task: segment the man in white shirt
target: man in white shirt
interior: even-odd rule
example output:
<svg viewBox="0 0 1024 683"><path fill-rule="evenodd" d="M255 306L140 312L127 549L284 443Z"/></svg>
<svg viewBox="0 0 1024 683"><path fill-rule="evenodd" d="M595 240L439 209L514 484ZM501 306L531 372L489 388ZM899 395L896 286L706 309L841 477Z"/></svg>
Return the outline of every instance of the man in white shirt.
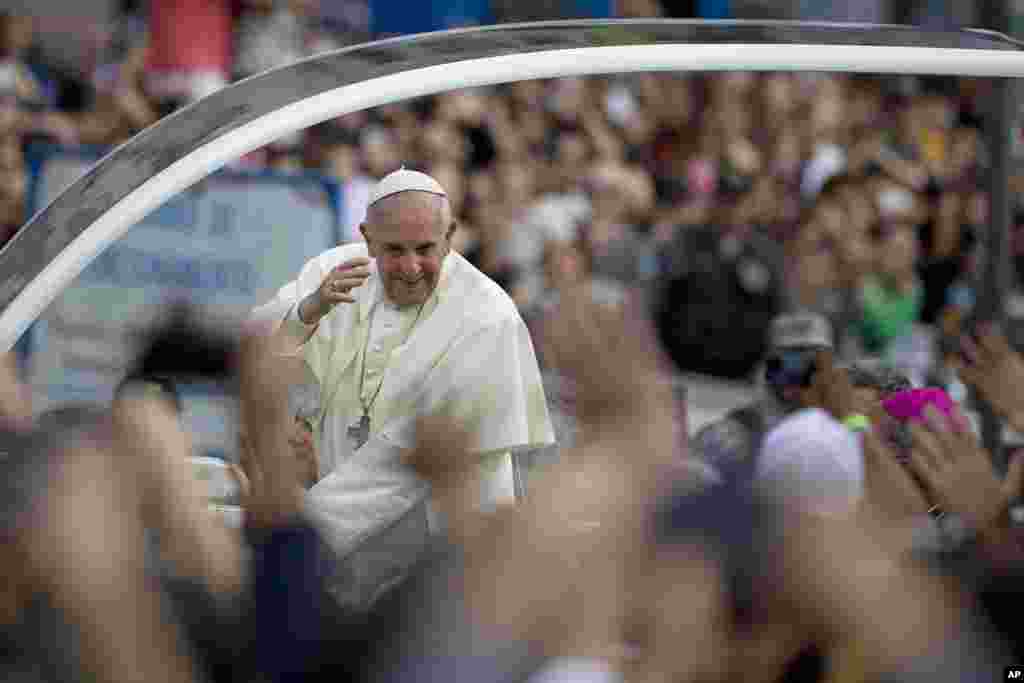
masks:
<svg viewBox="0 0 1024 683"><path fill-rule="evenodd" d="M316 425L321 479L309 493L310 513L319 520L338 553L349 560L339 600L364 607L404 576L427 537L426 486L403 461L403 453L414 445L415 419L426 414L451 415L473 435L484 473L483 504L494 504L514 499L512 451L548 446L555 441L530 335L509 296L449 247L455 225L444 189L430 176L404 168L385 177L372 191L366 221L359 227L367 242L340 246L316 257L255 316L279 323L279 332L297 343L296 348L320 383L321 411Z"/></svg>

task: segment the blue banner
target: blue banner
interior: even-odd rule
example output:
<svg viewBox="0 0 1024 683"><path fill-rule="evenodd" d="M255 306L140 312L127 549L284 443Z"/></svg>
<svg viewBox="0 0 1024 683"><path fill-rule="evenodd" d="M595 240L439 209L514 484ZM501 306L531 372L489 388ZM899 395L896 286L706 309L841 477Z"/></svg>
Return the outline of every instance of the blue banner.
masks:
<svg viewBox="0 0 1024 683"><path fill-rule="evenodd" d="M167 201L100 254L51 304L34 328L26 370L40 409L67 401L107 402L137 350L135 342L165 302L187 300L216 315L238 316L270 298L279 287L295 276L307 260L338 243L340 236L340 191L336 183L315 175L222 171ZM208 386L182 388L188 424L197 437L198 455L231 456L236 443L229 402ZM32 202L41 207L87 170L98 157L96 152L47 148L32 149Z"/></svg>

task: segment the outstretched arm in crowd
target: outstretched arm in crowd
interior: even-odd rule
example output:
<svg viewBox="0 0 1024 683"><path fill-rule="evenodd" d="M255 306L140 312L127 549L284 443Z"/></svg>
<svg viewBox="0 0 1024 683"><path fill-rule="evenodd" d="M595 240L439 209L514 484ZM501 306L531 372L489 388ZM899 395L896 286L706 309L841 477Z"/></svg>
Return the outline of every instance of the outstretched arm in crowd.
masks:
<svg viewBox="0 0 1024 683"><path fill-rule="evenodd" d="M584 291L561 291L558 315L547 327L546 356L574 384L581 438L576 446L562 453L559 462L532 481L529 494L520 505L483 516L475 509L476 489L468 457L452 457L465 450L466 436L459 433L459 426L436 420L422 420L418 433L419 448L410 458L420 473L430 480L443 505L451 537L464 547L467 567L466 591L469 606L480 620L505 637L542 643L546 652L555 657L571 656L603 661L614 670L625 666L624 634L628 617L627 574L642 545L643 510L657 487L657 473L668 468L672 445L671 391L667 382L658 381L656 359L640 327L619 313L590 303Z"/></svg>
<svg viewBox="0 0 1024 683"><path fill-rule="evenodd" d="M108 444L82 443L66 452L51 485L40 524L33 535L29 557L61 608L79 625L82 639L83 667L102 681L113 683L124 681L185 682L195 681L193 662L177 648L177 638L161 607L158 595L149 585L145 564L144 530L140 515L141 501L138 493L117 466L124 460L113 457Z"/></svg>
<svg viewBox="0 0 1024 683"><path fill-rule="evenodd" d="M965 531L973 535L991 557L1020 562L1024 557L1024 545L1010 523L1009 509L1024 489L1024 458L1018 457L1011 462L1006 478L1002 478L996 473L991 456L981 445L963 414L956 413L949 419L931 407L926 410L927 423L912 426L914 447L911 451L912 467L946 512L957 515L965 526Z"/></svg>
<svg viewBox="0 0 1024 683"><path fill-rule="evenodd" d="M960 377L975 389L1015 431L1024 432L1024 359L1010 347L1006 337L992 325L981 327L977 340L965 335L961 340L962 355L957 368Z"/></svg>
<svg viewBox="0 0 1024 683"><path fill-rule="evenodd" d="M36 505L15 538L28 576L38 590L48 593L70 622L78 626L83 673L100 682L151 681L158 683L189 683L195 680L193 662L177 650L177 637L162 613L158 595L149 586L145 562L144 530L141 513L143 493L135 486L134 475L123 467L124 458L116 454L108 425L94 425L91 431L62 446L59 453L52 454L43 490L35 492ZM30 427L26 388L18 383L13 373L0 371L0 417L7 426ZM4 356L0 365L9 370L11 357Z"/></svg>
<svg viewBox="0 0 1024 683"><path fill-rule="evenodd" d="M114 412L121 450L125 455L125 462L134 465L139 490L144 492L146 521L161 533L161 549L171 561L178 576L200 581L214 594L231 596L238 593L243 585L244 564L240 537L207 503L204 491L196 483L189 461L190 449L187 435L178 417L165 401L144 397L127 396L119 400Z"/></svg>

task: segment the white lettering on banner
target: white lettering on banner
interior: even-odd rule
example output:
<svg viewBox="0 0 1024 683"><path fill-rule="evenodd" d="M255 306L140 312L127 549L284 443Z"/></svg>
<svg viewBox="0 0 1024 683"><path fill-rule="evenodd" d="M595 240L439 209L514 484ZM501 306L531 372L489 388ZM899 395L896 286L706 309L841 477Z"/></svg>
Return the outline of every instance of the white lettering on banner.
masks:
<svg viewBox="0 0 1024 683"><path fill-rule="evenodd" d="M115 244L98 256L80 276L83 281L94 283L103 283L121 287L152 287L202 290L251 297L262 288L259 273L250 261L231 259L206 259L170 254L158 254Z"/></svg>
<svg viewBox="0 0 1024 683"><path fill-rule="evenodd" d="M41 316L41 332L30 360L30 375L40 410L67 400L107 401L137 349L138 333L147 326L162 303L172 298L184 299L219 313L240 314L269 299L277 288L294 277L307 260L336 244L337 209L330 203L326 185L312 178L255 176L242 173L223 173L167 201L96 258ZM230 410L223 405L225 399L201 388L185 387L185 420L195 434L198 454L220 451L232 455L236 441ZM58 154L42 160L35 190L40 204L45 204L62 188L86 171L92 161L75 154Z"/></svg>

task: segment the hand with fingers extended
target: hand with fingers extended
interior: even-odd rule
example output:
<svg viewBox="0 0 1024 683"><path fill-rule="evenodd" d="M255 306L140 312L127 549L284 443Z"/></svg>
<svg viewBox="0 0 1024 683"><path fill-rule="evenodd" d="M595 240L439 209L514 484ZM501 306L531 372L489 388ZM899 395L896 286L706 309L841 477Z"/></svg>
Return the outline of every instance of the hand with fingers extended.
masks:
<svg viewBox="0 0 1024 683"><path fill-rule="evenodd" d="M995 470L989 454L979 443L962 414L956 412L948 419L932 406L925 410L926 423L917 423L912 426L913 447L910 454L910 465L946 512L958 514L971 529L983 534L998 530L1005 518L1010 504L1019 494L1024 483L1024 459L1017 458L1012 463L1007 477L1001 480Z"/></svg>
<svg viewBox="0 0 1024 683"><path fill-rule="evenodd" d="M1010 347L1005 336L992 325L981 326L976 340L965 335L961 340L961 354L956 364L960 377L968 384L975 388L982 398L986 401L1018 431L1024 431L1024 359Z"/></svg>
<svg viewBox="0 0 1024 683"><path fill-rule="evenodd" d="M865 501L875 512L878 516L897 524L911 520L920 515L926 513L929 507L924 493L904 466L899 461L894 451L875 432L867 431L863 434L862 441L865 469Z"/></svg>
<svg viewBox="0 0 1024 683"><path fill-rule="evenodd" d="M893 533L888 521L867 510L859 515L824 517L790 509L784 517L785 538L781 549L777 597L790 607L799 623L806 624L812 633L823 635L835 642L856 642L869 679L888 678L891 672L948 667L952 660L965 668L942 680L975 680L973 671L976 641L972 641L970 625L962 613L963 598L955 583L943 581L915 563L905 561L904 540ZM936 659L936 655L955 648L967 658Z"/></svg>
<svg viewBox="0 0 1024 683"><path fill-rule="evenodd" d="M671 390L660 372L656 345L645 320L634 318L629 307L610 307L594 302L585 287L565 287L559 294L559 304L554 315L546 323L542 342L545 356L553 367L574 386L578 418L583 425L594 427L602 423L618 423L640 416L655 418L671 406Z"/></svg>
<svg viewBox="0 0 1024 683"><path fill-rule="evenodd" d="M403 453L403 462L410 467L422 478L431 484L432 500L444 518L449 537L454 541L465 542L474 535L481 521L479 502L482 483L478 456L470 452L471 435L455 420L444 415L431 415L418 418L416 425L416 445Z"/></svg>
<svg viewBox="0 0 1024 683"><path fill-rule="evenodd" d="M242 341L239 374L239 397L247 460L246 472L235 472L242 490L246 492L247 512L255 524L268 527L287 522L301 514L304 508L303 493L299 472L300 464L294 456L289 440L293 425L293 419L288 410L288 373L282 359L272 352L272 345L268 336L256 333L247 335Z"/></svg>
<svg viewBox="0 0 1024 683"><path fill-rule="evenodd" d="M355 298L351 295L351 290L363 284L370 275L369 266L370 260L366 258L354 258L340 264L331 270L322 281L318 289L303 300L300 304L298 313L301 320L307 324L315 324L326 315L339 303L355 303Z"/></svg>
<svg viewBox="0 0 1024 683"><path fill-rule="evenodd" d="M816 356L816 369L812 382L811 391L812 403L830 414L835 420L842 421L854 413L856 404L856 395L848 373L845 369L835 366L834 355L831 350L822 350Z"/></svg>

